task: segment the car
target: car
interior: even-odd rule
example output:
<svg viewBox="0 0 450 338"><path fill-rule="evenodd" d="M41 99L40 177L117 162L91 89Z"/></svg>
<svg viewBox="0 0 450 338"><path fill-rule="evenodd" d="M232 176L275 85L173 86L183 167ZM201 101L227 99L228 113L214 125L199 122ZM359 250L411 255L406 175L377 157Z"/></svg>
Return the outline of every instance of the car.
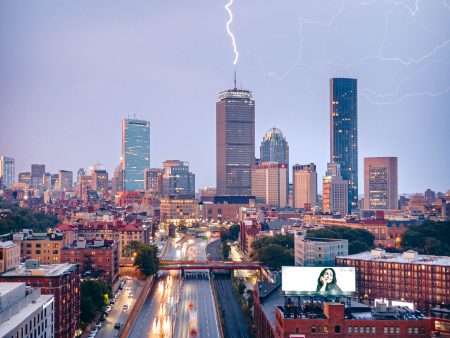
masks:
<svg viewBox="0 0 450 338"><path fill-rule="evenodd" d="M116 300L114 298L110 300L110 304L115 304Z"/></svg>
<svg viewBox="0 0 450 338"><path fill-rule="evenodd" d="M128 304L124 304L123 306L123 310L126 311L127 311L129 307Z"/></svg>
<svg viewBox="0 0 450 338"><path fill-rule="evenodd" d="M114 326L114 329L120 330L121 326L121 323L120 322L116 322Z"/></svg>
<svg viewBox="0 0 450 338"><path fill-rule="evenodd" d="M128 298L133 298L134 297L132 293L131 292L128 294Z"/></svg>
<svg viewBox="0 0 450 338"><path fill-rule="evenodd" d="M109 313L111 311L112 307L109 305L107 306L106 307L104 312L106 313Z"/></svg>
<svg viewBox="0 0 450 338"><path fill-rule="evenodd" d="M107 320L106 319L106 317L104 313L103 313L100 318L100 320L99 318L100 322Z"/></svg>
<svg viewBox="0 0 450 338"><path fill-rule="evenodd" d="M96 334L92 334L92 333L88 335L87 338L93 338L97 335Z"/></svg>
<svg viewBox="0 0 450 338"><path fill-rule="evenodd" d="M103 326L102 325L100 321L98 322L97 323L95 326L98 330L99 329Z"/></svg>

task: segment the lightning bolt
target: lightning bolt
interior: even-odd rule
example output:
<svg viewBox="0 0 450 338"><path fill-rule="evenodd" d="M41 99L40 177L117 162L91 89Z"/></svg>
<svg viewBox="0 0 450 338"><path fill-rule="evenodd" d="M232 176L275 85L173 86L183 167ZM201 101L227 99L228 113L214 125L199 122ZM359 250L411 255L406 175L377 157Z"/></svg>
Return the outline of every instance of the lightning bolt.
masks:
<svg viewBox="0 0 450 338"><path fill-rule="evenodd" d="M233 4L234 0L230 0L225 6L226 11L227 11L229 16L229 20L227 21L226 26L227 32L231 39L235 56L233 63L233 65L236 65L237 63L239 54L237 48L235 38L233 34L230 29L230 24L232 23L233 19L233 15L231 9L231 5Z"/></svg>
<svg viewBox="0 0 450 338"><path fill-rule="evenodd" d="M299 17L298 21L299 27L298 33L299 41L298 56L292 65L283 74L278 74L273 71L265 72L263 59L258 57L261 68L261 72L266 76L278 80L282 80L288 76L292 71L308 71L312 69L316 69L325 75L329 74L323 70L327 66L341 67L347 72L350 77L353 73L352 68L361 66L365 63L371 60L380 60L384 62L396 63L404 67L423 65L420 69L412 72L404 78L399 80L393 93L382 94L368 88L364 88L360 92L369 102L379 105L385 105L398 103L409 97L424 96L434 97L446 94L450 91L450 87L446 87L433 91L412 92L403 94L399 92L404 83L413 78L417 73L421 72L436 62L447 62L441 59L430 61L437 53L450 47L450 39L442 40L421 55L414 57L404 57L392 55L386 55L384 47L389 37L389 23L395 9L402 6L413 18L417 15L420 9L420 4L421 0L415 0L413 4L408 4L398 0L385 0L386 3L391 4L391 8L384 14L384 37L379 43L378 49L377 53L364 56L354 63L348 64L343 64L332 59L328 60L318 61L299 67L300 62L303 57L305 37L304 31L305 25L318 25L333 28L334 22L342 13L344 8L344 1L342 0L340 5L332 16L328 21L324 21L310 20L304 17ZM356 6L368 6L377 1L374 0L362 0L356 2ZM447 0L442 0L442 4L444 8L450 11L450 6Z"/></svg>

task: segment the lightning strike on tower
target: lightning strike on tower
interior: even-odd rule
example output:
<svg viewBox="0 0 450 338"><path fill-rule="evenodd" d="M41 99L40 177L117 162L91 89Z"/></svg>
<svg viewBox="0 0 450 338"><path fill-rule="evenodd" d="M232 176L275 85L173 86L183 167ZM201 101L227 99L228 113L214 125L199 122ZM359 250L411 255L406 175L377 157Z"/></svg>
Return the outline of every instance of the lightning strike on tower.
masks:
<svg viewBox="0 0 450 338"><path fill-rule="evenodd" d="M229 19L226 24L226 27L228 35L230 36L232 41L233 49L235 56L233 63L233 65L236 65L237 63L239 54L237 48L235 38L233 34L230 29L230 24L232 23L233 19L233 15L231 9L231 5L233 4L234 0L230 0L225 6L226 11L228 12L229 18Z"/></svg>

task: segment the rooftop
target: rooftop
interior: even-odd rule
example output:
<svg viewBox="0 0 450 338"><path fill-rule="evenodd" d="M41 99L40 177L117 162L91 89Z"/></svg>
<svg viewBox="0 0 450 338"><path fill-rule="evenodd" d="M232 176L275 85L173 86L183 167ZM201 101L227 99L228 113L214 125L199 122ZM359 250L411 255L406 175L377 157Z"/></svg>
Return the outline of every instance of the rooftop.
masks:
<svg viewBox="0 0 450 338"><path fill-rule="evenodd" d="M19 267L4 273L0 275L2 277L19 277L23 276L36 277L57 277L70 272L76 268L77 264L61 263L63 264L40 265L36 268L32 269L27 269L24 264L20 264Z"/></svg>
<svg viewBox="0 0 450 338"><path fill-rule="evenodd" d="M356 254L343 256L339 256L336 258L343 259L361 260L370 261L375 261L397 263L416 264L433 265L437 265L450 266L450 256L443 256L421 255L414 251L410 250L406 251L403 253L388 253L381 249L374 249L374 250L363 252Z"/></svg>
<svg viewBox="0 0 450 338"><path fill-rule="evenodd" d="M0 248L8 248L18 245L16 244L15 244L11 241L7 241L3 242L0 242Z"/></svg>

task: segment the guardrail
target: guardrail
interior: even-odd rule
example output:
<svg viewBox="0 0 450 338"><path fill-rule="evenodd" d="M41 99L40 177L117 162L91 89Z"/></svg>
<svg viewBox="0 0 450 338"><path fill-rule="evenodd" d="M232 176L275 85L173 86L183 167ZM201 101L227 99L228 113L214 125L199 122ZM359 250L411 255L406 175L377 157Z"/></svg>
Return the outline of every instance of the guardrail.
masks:
<svg viewBox="0 0 450 338"><path fill-rule="evenodd" d="M136 320L137 316L149 293L152 287L153 283L153 275L147 278L140 295L136 295L136 303L132 308L128 316L126 317L124 322L120 331L119 337L124 338L128 337L133 326Z"/></svg>

